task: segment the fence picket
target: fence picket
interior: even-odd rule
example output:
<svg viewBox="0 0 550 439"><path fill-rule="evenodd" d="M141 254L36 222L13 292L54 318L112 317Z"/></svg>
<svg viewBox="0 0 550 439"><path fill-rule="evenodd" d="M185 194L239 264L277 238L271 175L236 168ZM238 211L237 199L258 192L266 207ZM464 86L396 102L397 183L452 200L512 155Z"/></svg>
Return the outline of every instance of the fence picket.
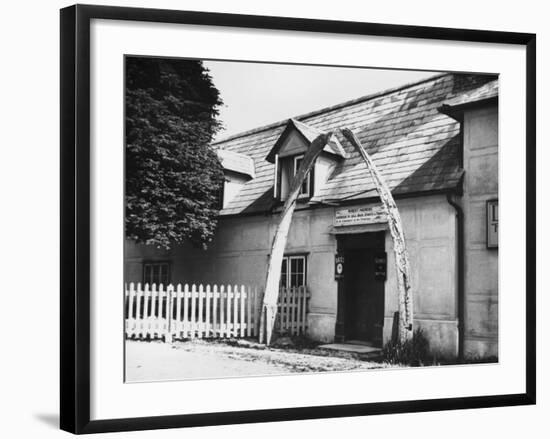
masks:
<svg viewBox="0 0 550 439"><path fill-rule="evenodd" d="M294 294L292 294L292 333L295 335L299 334L298 333L298 300L299 288L298 286L295 290Z"/></svg>
<svg viewBox="0 0 550 439"><path fill-rule="evenodd" d="M212 295L211 290L210 284L209 283L206 287L205 298L205 314L204 329L204 333L205 337L209 337L211 335L211 331L210 308L210 303Z"/></svg>
<svg viewBox="0 0 550 439"><path fill-rule="evenodd" d="M254 335L256 338L259 334L260 328L259 319L260 305L260 301L258 292L257 287L255 287L254 292Z"/></svg>
<svg viewBox="0 0 550 439"><path fill-rule="evenodd" d="M292 306L291 297L294 291L294 287L291 287L286 293L286 322L287 320L286 327L286 331L288 335L292 335Z"/></svg>
<svg viewBox="0 0 550 439"><path fill-rule="evenodd" d="M248 286L247 290L247 294L246 307L247 305L246 316L247 320L246 321L246 331L247 337L251 337L252 333L251 322L251 312L252 306L251 308L252 300L251 291L252 291L250 286Z"/></svg>
<svg viewBox="0 0 550 439"><path fill-rule="evenodd" d="M136 334L139 338L143 336L143 331L142 333L143 328L141 314L141 303L143 294L141 289L138 284L138 287L136 291Z"/></svg>
<svg viewBox="0 0 550 439"><path fill-rule="evenodd" d="M290 296L290 302L291 308L290 319L291 323L290 332L292 335L296 335L298 333L297 328L298 330L298 324L296 320L299 320L295 317L297 316L296 310L297 312L296 297L298 294L299 289L295 287L294 287Z"/></svg>
<svg viewBox="0 0 550 439"><path fill-rule="evenodd" d="M217 329L217 316L218 308L217 303L218 305L219 295L217 285L213 285L212 302L212 334L213 338L218 336Z"/></svg>
<svg viewBox="0 0 550 439"><path fill-rule="evenodd" d="M142 328L142 337L148 337L150 331L149 308L149 302L150 296L149 285L145 284L143 295L143 302L144 300L143 309L143 314L142 321L143 319ZM138 284L138 288L141 289L141 284Z"/></svg>
<svg viewBox="0 0 550 439"><path fill-rule="evenodd" d="M291 316L290 299L291 293L292 295L293 288L291 287L290 289L286 289L285 292L285 330L289 336L290 334L291 336Z"/></svg>
<svg viewBox="0 0 550 439"><path fill-rule="evenodd" d="M227 307L226 314L226 335L227 337L231 337L232 332L232 328L231 309L232 309L231 305L232 293L232 289L231 285L228 285L227 290L227 299L226 303Z"/></svg>
<svg viewBox="0 0 550 439"><path fill-rule="evenodd" d="M198 296L198 305L197 326L196 324L197 336L198 338L202 338L203 326L203 307L204 289L202 284L199 285Z"/></svg>
<svg viewBox="0 0 550 439"><path fill-rule="evenodd" d="M278 313L278 317L279 323L277 328L279 333L282 333L282 331L284 327L284 309L283 305L284 301L284 289L280 288L279 292Z"/></svg>
<svg viewBox="0 0 550 439"><path fill-rule="evenodd" d="M303 295L302 314L302 333L305 334L307 323L307 304L308 294L307 287L303 286L305 287L302 287L303 291Z"/></svg>
<svg viewBox="0 0 550 439"><path fill-rule="evenodd" d="M166 331L165 324L166 320L165 319L165 310L166 306L165 301L166 294L165 296L166 291L163 284L159 284L159 290L158 319L159 329L158 337L160 338L165 335Z"/></svg>
<svg viewBox="0 0 550 439"><path fill-rule="evenodd" d="M181 324L182 320L181 315L181 307L182 293L181 284L178 284L176 290L176 294L175 298L176 302L176 310L175 331L175 337L179 339L181 332Z"/></svg>
<svg viewBox="0 0 550 439"><path fill-rule="evenodd" d="M241 285L240 294L240 303L239 301L240 306L239 317L240 317L239 321L240 337L244 339L245 333L245 314L244 316L245 310L246 290L244 285Z"/></svg>
<svg viewBox="0 0 550 439"><path fill-rule="evenodd" d="M224 337L225 325L226 322L225 317L225 296L226 294L224 285L221 285L220 296L220 328L219 333L222 338Z"/></svg>
<svg viewBox="0 0 550 439"><path fill-rule="evenodd" d="M191 339L195 338L196 334L196 313L197 291L196 286L197 285L193 284L191 290L191 298L190 296L191 304L190 329L190 337Z"/></svg>
<svg viewBox="0 0 550 439"><path fill-rule="evenodd" d="M182 325L183 329L183 333L182 336L184 339L189 338L189 297L190 293L188 284L185 284L184 288L183 305L183 321Z"/></svg>
<svg viewBox="0 0 550 439"><path fill-rule="evenodd" d="M151 300L152 298L151 307L151 338L155 338L155 335L157 331L157 320L158 320L156 315L157 303L158 296L157 293L157 285L152 283L151 288Z"/></svg>
<svg viewBox="0 0 550 439"><path fill-rule="evenodd" d="M173 339L174 330L173 325L173 314L174 292L174 288L172 284L168 284L166 292L166 319L165 342L171 343Z"/></svg>
<svg viewBox="0 0 550 439"><path fill-rule="evenodd" d="M296 311L297 316L296 321L297 322L296 326L296 330L300 335L302 332L302 297L304 292L301 286L300 288L298 288L297 306Z"/></svg>
<svg viewBox="0 0 550 439"><path fill-rule="evenodd" d="M233 290L234 294L233 295L234 299L233 304L234 305L233 310L233 328L232 335L233 337L237 337L239 328L238 329L239 318L238 313L239 307L238 309L239 290L237 285L234 285Z"/></svg>
<svg viewBox="0 0 550 439"><path fill-rule="evenodd" d="M124 307L124 314L125 320L129 318L128 305L129 307L129 297L130 289L128 284L126 282L124 285L125 290L124 291L124 300L125 298Z"/></svg>
<svg viewBox="0 0 550 439"><path fill-rule="evenodd" d="M134 299L135 294L134 283L130 283L129 304L128 313L129 317L128 320L128 333L130 336L134 335L134 323L135 323L133 307Z"/></svg>

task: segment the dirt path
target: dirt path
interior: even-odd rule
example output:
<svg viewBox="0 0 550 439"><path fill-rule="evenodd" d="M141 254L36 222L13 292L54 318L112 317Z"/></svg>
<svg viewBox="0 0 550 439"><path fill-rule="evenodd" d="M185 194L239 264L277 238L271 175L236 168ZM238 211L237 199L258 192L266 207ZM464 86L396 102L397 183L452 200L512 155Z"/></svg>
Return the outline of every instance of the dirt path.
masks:
<svg viewBox="0 0 550 439"><path fill-rule="evenodd" d="M247 376L277 375L304 372L321 372L379 368L386 366L379 363L363 361L351 358L342 358L325 355L311 355L279 349L256 349L200 340L174 343L172 346L161 342L148 342L127 340L126 345L126 382L135 382Z"/></svg>

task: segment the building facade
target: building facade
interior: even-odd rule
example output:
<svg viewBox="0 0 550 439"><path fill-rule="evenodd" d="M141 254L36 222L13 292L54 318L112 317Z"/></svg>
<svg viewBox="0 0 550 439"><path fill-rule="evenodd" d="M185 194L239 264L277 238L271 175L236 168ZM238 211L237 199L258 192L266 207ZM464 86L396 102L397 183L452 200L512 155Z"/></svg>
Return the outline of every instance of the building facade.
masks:
<svg viewBox="0 0 550 439"><path fill-rule="evenodd" d="M126 242L125 275L127 282L229 284L264 285L269 254L278 219L292 179L308 146L321 132L333 134L301 188L289 235L281 272L282 286L307 285L310 292L307 335L318 341L361 340L380 347L391 338L398 303L395 262L391 237L369 173L361 158L338 130L347 126L355 132L378 167L392 191L401 214L412 271L414 325L423 329L429 340L432 351L446 357L498 357L498 82L495 76L444 74L416 83L358 99L237 135L214 144L226 172L226 183L216 236L206 251L183 245L166 251Z"/></svg>

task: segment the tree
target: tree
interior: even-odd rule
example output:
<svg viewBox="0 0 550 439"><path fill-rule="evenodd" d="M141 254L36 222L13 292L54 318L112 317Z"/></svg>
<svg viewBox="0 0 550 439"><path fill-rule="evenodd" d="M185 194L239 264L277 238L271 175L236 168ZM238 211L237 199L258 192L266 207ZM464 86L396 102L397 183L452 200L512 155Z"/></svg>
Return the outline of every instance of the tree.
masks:
<svg viewBox="0 0 550 439"><path fill-rule="evenodd" d="M174 245L189 241L195 245L205 247L212 238L217 224L219 192L223 184L223 170L215 152L209 146L216 132L222 127L218 119L218 108L222 103L219 94L202 62L197 60L164 59L128 57L126 61L126 204L125 227L126 237L135 241L168 249Z"/></svg>

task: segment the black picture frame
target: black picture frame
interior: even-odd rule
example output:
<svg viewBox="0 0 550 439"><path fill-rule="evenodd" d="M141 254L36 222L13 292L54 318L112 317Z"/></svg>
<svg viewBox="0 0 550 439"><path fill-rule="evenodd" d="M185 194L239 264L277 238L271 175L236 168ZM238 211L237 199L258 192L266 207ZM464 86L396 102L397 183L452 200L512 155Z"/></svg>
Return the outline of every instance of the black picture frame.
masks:
<svg viewBox="0 0 550 439"><path fill-rule="evenodd" d="M351 22L294 18L103 6L76 5L61 9L60 69L61 93L60 127L61 133L61 202L60 343L60 424L62 429L76 434L182 427L355 416L534 404L536 399L536 317L535 313L536 279L536 227L535 147L536 133L536 38L534 34ZM494 43L526 46L526 156L527 160L526 227L526 358L526 393L488 396L307 407L216 413L189 414L120 419L90 420L90 188L90 23L91 19L121 20L315 32Z"/></svg>

